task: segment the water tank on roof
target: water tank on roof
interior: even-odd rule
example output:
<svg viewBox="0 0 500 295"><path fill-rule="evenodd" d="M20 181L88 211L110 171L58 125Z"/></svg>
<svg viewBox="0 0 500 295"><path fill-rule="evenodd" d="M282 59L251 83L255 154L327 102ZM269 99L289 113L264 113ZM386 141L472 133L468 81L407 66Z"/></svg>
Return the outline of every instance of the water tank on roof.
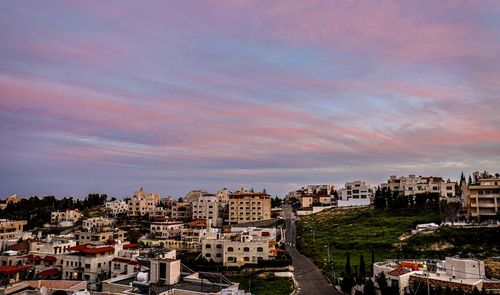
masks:
<svg viewBox="0 0 500 295"><path fill-rule="evenodd" d="M137 275L136 281L141 282L148 282L149 280L149 273L147 272L139 272Z"/></svg>

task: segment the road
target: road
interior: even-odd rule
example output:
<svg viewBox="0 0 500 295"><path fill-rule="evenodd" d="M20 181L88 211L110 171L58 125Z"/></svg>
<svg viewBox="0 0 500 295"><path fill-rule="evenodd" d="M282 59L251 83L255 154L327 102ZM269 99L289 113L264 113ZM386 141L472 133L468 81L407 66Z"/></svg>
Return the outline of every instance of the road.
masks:
<svg viewBox="0 0 500 295"><path fill-rule="evenodd" d="M286 249L291 257L294 269L294 275L299 285L299 291L297 294L305 295L328 294L342 294L330 285L323 275L319 268L314 265L311 260L303 255L295 248L296 242L296 237L295 216L291 207L283 208L283 216L286 221Z"/></svg>

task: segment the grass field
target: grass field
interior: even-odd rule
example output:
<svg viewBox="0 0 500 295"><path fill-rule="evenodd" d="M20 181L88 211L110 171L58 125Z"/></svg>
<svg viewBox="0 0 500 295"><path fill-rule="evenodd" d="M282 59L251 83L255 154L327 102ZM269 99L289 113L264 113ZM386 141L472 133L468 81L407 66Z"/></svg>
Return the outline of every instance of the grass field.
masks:
<svg viewBox="0 0 500 295"><path fill-rule="evenodd" d="M265 273L256 274L252 274L250 290L253 294L260 295L289 295L293 290L293 283L292 279L288 278L281 277L277 277L270 273L265 272ZM243 289L247 292L249 292L249 288L250 274L242 274L240 275L235 275L227 276L231 281L240 283L239 289Z"/></svg>
<svg viewBox="0 0 500 295"><path fill-rule="evenodd" d="M347 250L351 255L351 264L354 270L359 264L359 255L363 254L368 273L370 272L371 254L373 249L375 261L392 258L442 258L453 255L483 259L500 255L498 239L500 232L499 228L454 228L444 227L433 233L410 236L410 232L417 224L433 222L440 223L439 209L435 208L413 208L384 211L372 208L358 208L354 209L332 209L301 218L297 223L297 246L302 253L309 257L329 276L333 275L331 268L327 266L327 245L330 245L331 258L337 275L341 274L345 267Z"/></svg>
<svg viewBox="0 0 500 295"><path fill-rule="evenodd" d="M342 272L345 266L347 250L351 255L351 264L354 270L359 264L359 256L363 253L367 269L371 262L371 254L373 249L375 261L387 258L397 257L400 244L400 237L403 233L407 233L419 223L439 222L440 218L437 209L428 208L410 209L405 209L389 212L382 211L371 208L339 209L327 210L314 215L302 217L297 224L297 245L301 252L312 259L314 263L324 270L329 276L334 275L327 265L327 245L330 244L330 254L334 264L334 269L338 275Z"/></svg>

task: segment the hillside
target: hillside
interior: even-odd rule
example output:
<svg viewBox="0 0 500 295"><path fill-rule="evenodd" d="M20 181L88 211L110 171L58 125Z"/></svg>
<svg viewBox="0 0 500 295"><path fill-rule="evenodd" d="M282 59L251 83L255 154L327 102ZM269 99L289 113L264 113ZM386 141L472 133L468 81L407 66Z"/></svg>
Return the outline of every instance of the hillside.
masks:
<svg viewBox="0 0 500 295"><path fill-rule="evenodd" d="M495 238L499 236L499 228L477 228L471 229L443 228L432 234L421 234L414 236L409 236L410 231L418 224L433 222L440 223L439 209L432 207L427 208L411 208L386 211L372 208L334 209L324 211L314 215L303 217L297 222L297 246L302 253L309 257L330 276L334 274L327 268L327 244L330 244L330 252L337 275L344 270L347 250L351 253L351 264L355 270L359 264L359 256L363 253L368 273L371 262L372 250L376 261L388 258L443 258L447 255L460 255L470 257L484 258L498 255L498 246Z"/></svg>

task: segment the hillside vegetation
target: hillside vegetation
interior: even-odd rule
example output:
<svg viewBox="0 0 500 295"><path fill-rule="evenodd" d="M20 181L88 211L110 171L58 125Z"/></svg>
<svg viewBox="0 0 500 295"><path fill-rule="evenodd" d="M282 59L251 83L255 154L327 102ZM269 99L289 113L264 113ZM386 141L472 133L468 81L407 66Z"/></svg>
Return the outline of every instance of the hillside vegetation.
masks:
<svg viewBox="0 0 500 295"><path fill-rule="evenodd" d="M359 265L359 258L362 253L367 267L367 273L371 271L370 266L373 253L375 261L390 258L443 258L450 255L484 258L498 255L498 243L496 239L499 235L499 228L476 228L472 229L460 228L443 228L431 234L421 234L410 236L411 230L415 228L417 224L433 222L440 223L441 218L437 206L397 209L388 209L384 210L371 207L348 209L330 209L314 215L303 217L297 222L297 246L302 253L311 258L329 277L333 276L332 267L338 277L345 268L347 250L350 252L352 266L355 271ZM328 243L330 247L330 253L333 265L328 266Z"/></svg>

